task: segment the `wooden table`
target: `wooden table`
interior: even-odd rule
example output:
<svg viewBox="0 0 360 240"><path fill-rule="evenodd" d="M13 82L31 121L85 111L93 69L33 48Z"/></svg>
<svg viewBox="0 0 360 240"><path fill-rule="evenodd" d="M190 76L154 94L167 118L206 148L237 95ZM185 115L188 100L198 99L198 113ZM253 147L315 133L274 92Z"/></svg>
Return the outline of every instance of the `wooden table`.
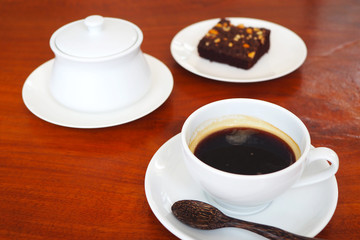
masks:
<svg viewBox="0 0 360 240"><path fill-rule="evenodd" d="M360 3L355 0L285 1L281 0L237 1L110 1L88 0L84 1L2 0L0 4L1 19L0 24L0 111L0 239L177 239L174 235L161 224L150 209L145 195L144 184L145 172L152 157L162 144L181 131L182 123L190 113L204 104L221 99L243 97L260 99L276 103L288 109L300 117L309 129L314 146L327 146L335 150L340 158L340 168L336 176L339 189L339 196L337 208L331 220L318 237L329 239L359 239L360 219L360 17ZM49 47L49 39L54 31L65 24L93 14L126 19L138 25L144 33L143 51L165 63L174 76L174 87L170 96L162 106L141 119L113 127L94 129L83 129L63 127L48 123L33 115L25 106L22 99L22 87L29 74L40 65L54 57ZM170 53L170 42L177 32L189 25L198 21L224 16L257 18L277 23L297 33L307 45L308 55L304 64L297 70L285 76L272 81L243 84L219 82L200 77L184 69L176 63Z"/></svg>

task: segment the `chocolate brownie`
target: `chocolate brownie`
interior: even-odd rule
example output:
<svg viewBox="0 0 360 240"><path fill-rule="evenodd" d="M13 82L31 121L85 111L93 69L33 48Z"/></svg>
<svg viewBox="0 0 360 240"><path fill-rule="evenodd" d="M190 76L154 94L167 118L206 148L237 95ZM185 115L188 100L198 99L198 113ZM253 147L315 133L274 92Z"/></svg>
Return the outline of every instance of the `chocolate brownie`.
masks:
<svg viewBox="0 0 360 240"><path fill-rule="evenodd" d="M233 25L229 20L222 18L200 41L198 45L198 52L200 56L209 60L228 64L239 68L250 69L264 54L268 52L270 45L270 29L250 27L241 24L236 26Z"/></svg>

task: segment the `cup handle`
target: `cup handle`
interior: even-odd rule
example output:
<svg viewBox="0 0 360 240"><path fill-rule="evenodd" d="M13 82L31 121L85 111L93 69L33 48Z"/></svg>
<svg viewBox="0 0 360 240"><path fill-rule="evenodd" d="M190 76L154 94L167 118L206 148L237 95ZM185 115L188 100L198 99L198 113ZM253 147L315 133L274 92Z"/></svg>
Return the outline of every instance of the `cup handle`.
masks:
<svg viewBox="0 0 360 240"><path fill-rule="evenodd" d="M298 182L293 185L293 187L300 187L320 182L325 180L335 175L335 174L338 170L339 166L339 160L338 156L332 149L324 147L319 147L315 148L311 148L308 157L307 168L312 163L316 161L322 160L322 161L326 160L330 162L330 166L329 166L324 169L320 171L301 178L300 178Z"/></svg>

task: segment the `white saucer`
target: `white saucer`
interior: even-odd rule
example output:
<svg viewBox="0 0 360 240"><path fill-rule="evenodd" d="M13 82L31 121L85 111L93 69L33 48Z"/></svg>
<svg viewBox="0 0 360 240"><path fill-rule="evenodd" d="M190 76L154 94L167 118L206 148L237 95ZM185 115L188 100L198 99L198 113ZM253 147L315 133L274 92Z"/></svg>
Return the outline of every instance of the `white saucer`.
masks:
<svg viewBox="0 0 360 240"><path fill-rule="evenodd" d="M169 96L173 87L173 77L167 66L157 59L145 53L145 57L149 64L151 72L152 86L148 93L142 99L130 106L113 111L101 113L92 113L78 112L71 109L67 108L56 101L50 94L48 87L48 82L53 64L53 59L43 64L31 73L25 82L22 92L23 100L27 108L38 117L44 120L54 124L67 127L82 128L97 128L113 126L123 124L140 118L150 113L162 105Z"/></svg>
<svg viewBox="0 0 360 240"><path fill-rule="evenodd" d="M206 197L196 182L194 182L188 173L183 162L181 146L180 133L165 143L156 153L151 160L148 166L145 178L145 191L148 202L153 212L158 219L168 230L181 239L213 239L232 240L245 239L249 240L256 239L264 239L263 237L241 229L228 228L213 230L200 230L189 227L178 221L171 213L171 207L174 202L185 199L193 199L208 202ZM310 186L299 188L293 188L272 202L269 207L259 213L242 217L245 220L276 226L288 231L310 237L314 237L327 225L334 213L337 204L338 194L337 182L335 176L323 182ZM312 165L312 170L319 170L326 167L329 163L320 161L320 164Z"/></svg>
<svg viewBox="0 0 360 240"><path fill-rule="evenodd" d="M251 69L246 70L215 62L211 62L199 56L197 50L197 46L200 40L220 19L214 19L202 21L191 25L178 32L173 39L170 47L171 53L175 60L184 68L193 73L210 79L229 82L243 83L248 82L256 82L269 80L281 77L295 70L301 66L305 60L307 55L307 49L303 40L296 34L290 30L277 24L262 20L247 18L228 18L235 26L241 23L246 26L257 27L263 27L271 30L270 39L270 47L269 52L262 57Z"/></svg>

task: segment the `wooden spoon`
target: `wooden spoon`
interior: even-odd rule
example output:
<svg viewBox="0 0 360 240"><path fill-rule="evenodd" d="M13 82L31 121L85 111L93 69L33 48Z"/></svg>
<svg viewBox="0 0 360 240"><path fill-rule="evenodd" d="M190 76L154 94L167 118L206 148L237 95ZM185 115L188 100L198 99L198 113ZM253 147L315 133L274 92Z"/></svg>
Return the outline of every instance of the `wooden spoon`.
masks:
<svg viewBox="0 0 360 240"><path fill-rule="evenodd" d="M174 203L171 208L173 213L177 219L186 224L192 227L200 229L208 230L221 228L226 227L235 227L245 229L263 236L269 239L280 240L290 239L293 240L304 240L317 239L315 238L310 238L294 234L278 228L270 226L241 220L230 217L224 214L219 210L213 206L209 204L200 201L192 200L182 200Z"/></svg>

